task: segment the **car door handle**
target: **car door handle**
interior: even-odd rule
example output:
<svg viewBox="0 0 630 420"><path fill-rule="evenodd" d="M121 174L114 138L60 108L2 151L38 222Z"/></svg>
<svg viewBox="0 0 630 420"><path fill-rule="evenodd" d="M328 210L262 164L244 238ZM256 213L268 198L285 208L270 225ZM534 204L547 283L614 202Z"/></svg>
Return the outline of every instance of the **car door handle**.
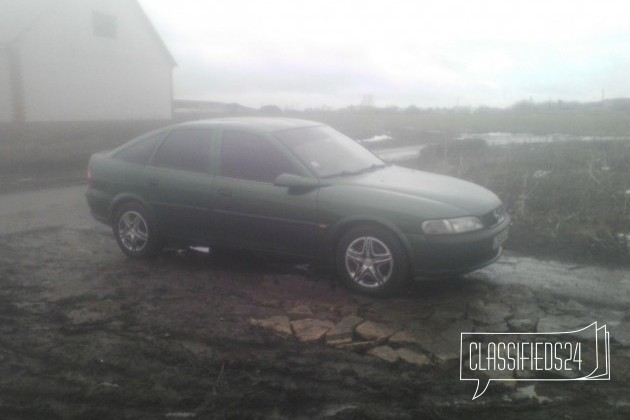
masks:
<svg viewBox="0 0 630 420"><path fill-rule="evenodd" d="M151 187L157 188L159 186L159 182L157 180L153 179L149 179L147 182L147 184Z"/></svg>

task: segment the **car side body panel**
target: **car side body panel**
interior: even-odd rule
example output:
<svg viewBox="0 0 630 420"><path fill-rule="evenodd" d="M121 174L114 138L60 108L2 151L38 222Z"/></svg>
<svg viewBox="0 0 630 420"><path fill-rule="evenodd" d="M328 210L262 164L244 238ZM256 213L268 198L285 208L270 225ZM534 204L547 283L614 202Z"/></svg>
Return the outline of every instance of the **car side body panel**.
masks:
<svg viewBox="0 0 630 420"><path fill-rule="evenodd" d="M214 211L216 219L215 234L220 245L313 258L317 256L319 227L317 209L317 200L318 190L296 193L287 188L270 184L230 178L217 177L215 181L217 193Z"/></svg>

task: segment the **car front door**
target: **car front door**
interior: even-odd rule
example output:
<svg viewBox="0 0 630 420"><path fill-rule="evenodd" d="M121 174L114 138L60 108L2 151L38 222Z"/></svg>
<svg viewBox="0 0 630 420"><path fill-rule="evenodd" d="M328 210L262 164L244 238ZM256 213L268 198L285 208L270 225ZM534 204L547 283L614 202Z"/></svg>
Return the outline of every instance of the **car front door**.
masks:
<svg viewBox="0 0 630 420"><path fill-rule="evenodd" d="M221 243L229 246L303 256L315 256L317 251L318 224L317 219L317 188L295 191L289 188L274 185L274 181L282 172L303 176L307 173L278 145L270 138L245 132L227 130L221 134L219 170L214 182L215 198L215 228Z"/></svg>

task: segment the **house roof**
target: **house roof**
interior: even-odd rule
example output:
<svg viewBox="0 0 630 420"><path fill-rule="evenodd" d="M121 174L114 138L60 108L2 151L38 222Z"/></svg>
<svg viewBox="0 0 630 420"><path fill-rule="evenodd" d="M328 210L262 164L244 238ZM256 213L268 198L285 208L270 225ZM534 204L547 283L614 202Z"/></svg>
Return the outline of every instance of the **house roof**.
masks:
<svg viewBox="0 0 630 420"><path fill-rule="evenodd" d="M0 47L11 44L16 41L19 36L33 26L35 22L58 4L66 0L0 0ZM160 49L171 65L176 66L176 62L146 14L140 5L136 0L128 1L135 10L150 34L157 44Z"/></svg>
<svg viewBox="0 0 630 420"><path fill-rule="evenodd" d="M171 54L166 45L150 20L137 0L133 0L130 2L137 10L141 18L144 22L150 33L167 59L168 59L172 66L176 66L177 64L174 58Z"/></svg>

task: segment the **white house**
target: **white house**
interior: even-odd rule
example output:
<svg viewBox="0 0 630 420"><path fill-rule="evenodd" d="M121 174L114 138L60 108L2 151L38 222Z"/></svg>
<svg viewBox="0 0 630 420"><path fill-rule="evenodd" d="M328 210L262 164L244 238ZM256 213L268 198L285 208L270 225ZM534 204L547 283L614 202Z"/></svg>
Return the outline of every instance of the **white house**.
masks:
<svg viewBox="0 0 630 420"><path fill-rule="evenodd" d="M136 0L0 0L0 122L20 121L81 121L170 119L172 115L172 72L176 63Z"/></svg>

